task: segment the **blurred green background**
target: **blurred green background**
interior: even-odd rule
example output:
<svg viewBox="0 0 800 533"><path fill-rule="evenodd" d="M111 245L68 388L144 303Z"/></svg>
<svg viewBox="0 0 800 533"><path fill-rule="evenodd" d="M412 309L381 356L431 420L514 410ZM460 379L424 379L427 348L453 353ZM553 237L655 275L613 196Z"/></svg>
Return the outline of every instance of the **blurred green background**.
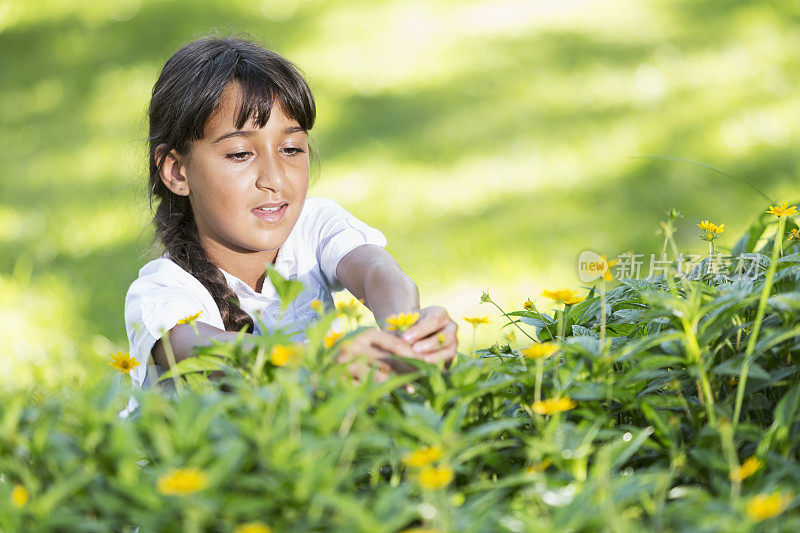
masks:
<svg viewBox="0 0 800 533"><path fill-rule="evenodd" d="M106 378L108 354L128 348L122 312L125 292L143 264L152 233L146 193L146 111L149 93L164 61L183 43L210 32L246 34L293 60L304 72L318 102L318 122L311 134L321 155L318 180L309 196L330 196L388 236L388 249L419 285L423 305L444 305L459 322L463 351L471 348L472 330L460 317L489 315L492 323L478 329L479 344L494 341L503 322L488 304L478 304L483 289L508 310L519 309L527 296L544 305L542 288L578 287L577 256L585 248L614 256L628 250L648 254L661 249L657 229L665 210L675 206L684 214L677 237L682 251L703 252L696 223L705 218L727 226L719 244L729 247L766 202L747 187L697 166L631 157L640 154L667 154L717 165L759 186L775 199L797 197L800 102L800 4L795 1L604 1L572 0L520 1L141 1L0 1L0 386L22 387Z"/></svg>

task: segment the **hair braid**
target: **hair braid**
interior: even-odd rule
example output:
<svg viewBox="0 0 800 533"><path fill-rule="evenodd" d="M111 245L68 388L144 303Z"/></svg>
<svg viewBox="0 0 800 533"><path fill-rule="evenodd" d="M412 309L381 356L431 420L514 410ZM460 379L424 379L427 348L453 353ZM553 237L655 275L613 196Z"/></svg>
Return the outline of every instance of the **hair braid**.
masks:
<svg viewBox="0 0 800 533"><path fill-rule="evenodd" d="M254 321L239 305L239 300L235 293L229 286L224 276L217 266L210 262L205 251L200 243L196 224L193 217L191 205L187 197L179 196L167 191L168 199L161 202L154 217L156 228L156 238L161 241L171 260L195 277L209 291L219 310L226 330L231 331L239 331L245 326L247 332L254 332Z"/></svg>

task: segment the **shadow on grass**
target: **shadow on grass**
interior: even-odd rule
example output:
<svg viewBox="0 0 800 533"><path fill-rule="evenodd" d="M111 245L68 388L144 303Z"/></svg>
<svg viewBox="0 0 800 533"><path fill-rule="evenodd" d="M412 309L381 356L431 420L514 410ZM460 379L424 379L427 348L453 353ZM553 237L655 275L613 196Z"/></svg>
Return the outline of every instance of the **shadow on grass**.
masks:
<svg viewBox="0 0 800 533"><path fill-rule="evenodd" d="M642 141L620 158L640 150L677 155L721 165L769 191L791 184L800 165L798 155L787 147L758 146L730 161L720 162L718 149L708 143L724 120L745 106L759 106L766 100L758 87L740 87L732 104L703 106L690 90L669 92L659 104L644 108L629 100L554 104L538 101L533 95L547 93L549 81L557 80L576 93L593 82L590 73L599 65L629 80L638 66L651 61L662 41L609 40L573 31L547 31L520 36L474 37L463 43L463 54L488 48L494 57L511 58L496 64L477 64L448 79L439 79L420 90L388 91L372 96L350 94L337 101L339 120L319 133L318 142L327 161L346 163L357 158L372 139L383 142L394 160L429 166L453 166L473 154L502 155L510 139L519 139L540 150L601 138L617 125L630 125L638 131ZM59 226L58 205L81 206L88 213L115 201L125 164L95 172L79 183L62 179L80 170L33 164L44 154L59 162L105 136L130 142L130 123L108 131L97 131L87 116L98 80L113 69L141 67L151 70L153 83L164 60L183 43L216 27L223 32L249 29L252 36L282 52L313 33L321 11L302 11L290 20L275 24L219 2L186 3L145 3L133 19L90 26L75 15L0 31L0 71L14 74L0 77L0 100L6 102L0 130L0 196L4 206L26 214L45 211L49 231ZM382 226L397 256L410 258L419 273L444 284L476 262L488 272L517 267L522 278L554 264L571 270L578 252L586 246L616 254L625 250L657 251L659 244L655 231L665 209L676 207L688 215L680 227L681 244L692 245L695 233L689 214L701 213L704 218L718 217L731 228L743 227L763 203L744 188L705 171L666 162L640 161L611 176L592 171L588 161L585 179L573 186L543 186L528 193L509 194L477 211L434 219L422 216L409 225L407 239L391 239L401 228ZM143 263L140 255L148 240L125 238L77 257L59 251L34 265L34 276L49 272L68 280L80 296L74 306L87 331L99 331L124 347L123 305L125 292ZM727 30L758 25L747 17L751 11L769 9L760 2L738 2L734 8L719 1L669 3L663 9L678 21L670 46L685 56L735 45ZM0 233L0 276L11 272L19 255L48 240L47 230L35 242L5 241ZM42 103L25 95L47 80L57 80L61 92ZM123 192L124 199L146 195L145 176L137 176ZM796 54L784 60L787 76L797 78L800 68ZM780 27L786 32L795 31L797 18L787 18ZM33 107L21 108L12 103L31 101ZM145 112L147 102L131 102L135 106Z"/></svg>

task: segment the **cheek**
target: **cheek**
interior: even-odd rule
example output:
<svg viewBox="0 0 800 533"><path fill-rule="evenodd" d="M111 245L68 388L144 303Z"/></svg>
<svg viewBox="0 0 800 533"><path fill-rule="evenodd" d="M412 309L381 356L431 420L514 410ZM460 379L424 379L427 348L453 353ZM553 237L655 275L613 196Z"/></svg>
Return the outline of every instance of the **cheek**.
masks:
<svg viewBox="0 0 800 533"><path fill-rule="evenodd" d="M235 225L248 213L247 194L247 184L245 179L239 179L235 176L216 174L213 179L198 180L198 185L192 189L194 199L193 204L196 214L213 220L216 225L231 227Z"/></svg>

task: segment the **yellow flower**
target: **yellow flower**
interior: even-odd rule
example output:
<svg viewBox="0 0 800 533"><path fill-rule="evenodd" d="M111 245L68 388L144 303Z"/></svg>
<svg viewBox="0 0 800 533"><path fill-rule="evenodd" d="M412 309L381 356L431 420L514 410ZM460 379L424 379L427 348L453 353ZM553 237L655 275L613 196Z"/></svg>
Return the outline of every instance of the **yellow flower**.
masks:
<svg viewBox="0 0 800 533"><path fill-rule="evenodd" d="M275 366L284 366L299 356L299 349L295 346L287 346L278 344L273 346L270 352L270 362Z"/></svg>
<svg viewBox="0 0 800 533"><path fill-rule="evenodd" d="M166 495L179 495L191 493L204 489L208 486L208 477L206 473L201 470L193 468L174 468L157 479L157 489L159 493Z"/></svg>
<svg viewBox="0 0 800 533"><path fill-rule="evenodd" d="M444 465L439 467L427 466L420 471L418 481L420 486L427 489L439 489L445 487L450 484L454 476L454 471L448 466Z"/></svg>
<svg viewBox="0 0 800 533"><path fill-rule="evenodd" d="M607 260L606 256L602 255L600 256L606 264L607 267L603 275L604 280L609 281L613 281L613 276L610 272L610 268L618 263L619 259L614 259L610 261Z"/></svg>
<svg viewBox="0 0 800 533"><path fill-rule="evenodd" d="M526 469L526 473L531 474L544 472L548 468L551 463L550 459L545 459L538 463L530 466Z"/></svg>
<svg viewBox="0 0 800 533"><path fill-rule="evenodd" d="M440 347L444 345L447 339L445 334L443 333L439 333L437 336L437 341Z"/></svg>
<svg viewBox="0 0 800 533"><path fill-rule="evenodd" d="M741 481L749 477L762 468L764 463L757 457L753 456L745 460L742 465L730 473L730 480L742 482Z"/></svg>
<svg viewBox="0 0 800 533"><path fill-rule="evenodd" d="M748 515L755 521L759 522L778 515L783 512L790 502L792 498L791 494L781 495L777 492L770 495L763 494L759 494L751 498L748 502L746 507Z"/></svg>
<svg viewBox="0 0 800 533"><path fill-rule="evenodd" d="M321 300L317 299L315 299L310 303L310 307L316 312L321 315L323 314L325 309L323 304Z"/></svg>
<svg viewBox="0 0 800 533"><path fill-rule="evenodd" d="M397 330L402 332L406 330L416 323L419 317L419 312L409 312L407 313L402 313L394 314L386 318L387 330Z"/></svg>
<svg viewBox="0 0 800 533"><path fill-rule="evenodd" d="M182 319L178 320L177 324L184 324L193 323L200 315L203 311L202 310L197 313L192 315L190 315Z"/></svg>
<svg viewBox="0 0 800 533"><path fill-rule="evenodd" d="M475 326L482 324L486 324L490 323L488 316L486 317L462 317L464 320Z"/></svg>
<svg viewBox="0 0 800 533"><path fill-rule="evenodd" d="M526 299L526 300L523 305L524 309L528 311L532 311L535 309L534 304L530 299Z"/></svg>
<svg viewBox="0 0 800 533"><path fill-rule="evenodd" d="M240 524L235 528L234 533L272 533L273 529L261 522L249 522L251 523Z"/></svg>
<svg viewBox="0 0 800 533"><path fill-rule="evenodd" d="M800 232L796 229L792 229L789 233L789 240L800 240Z"/></svg>
<svg viewBox="0 0 800 533"><path fill-rule="evenodd" d="M129 373L131 369L138 367L140 364L136 358L130 357L129 353L119 352L116 354L111 354L112 361L108 363L121 373Z"/></svg>
<svg viewBox="0 0 800 533"><path fill-rule="evenodd" d="M724 224L718 226L710 221L705 220L696 225L705 232L701 239L710 242L716 239L718 234L724 232L725 228Z"/></svg>
<svg viewBox="0 0 800 533"><path fill-rule="evenodd" d="M359 309L359 302L363 303L362 298L357 301L352 297L348 302L341 301L336 303L337 314L343 315L349 318L355 318L360 316Z"/></svg>
<svg viewBox="0 0 800 533"><path fill-rule="evenodd" d="M528 359L534 359L550 357L552 355L558 350L559 346L553 343L539 343L520 350Z"/></svg>
<svg viewBox="0 0 800 533"><path fill-rule="evenodd" d="M574 290L568 289L559 289L554 291L546 290L542 291L542 295L548 298L570 305L579 303L585 300L585 297L579 297Z"/></svg>
<svg viewBox="0 0 800 533"><path fill-rule="evenodd" d="M11 502L14 507L19 508L23 507L27 503L29 499L29 495L26 489L22 485L16 484L13 489L10 496Z"/></svg>
<svg viewBox="0 0 800 533"><path fill-rule="evenodd" d="M337 340L341 338L345 334L342 332L338 332L334 330L329 330L326 334L324 338L324 346L327 348L331 348L335 344Z"/></svg>
<svg viewBox="0 0 800 533"><path fill-rule="evenodd" d="M440 446L433 446L431 447L424 447L412 453L407 454L404 458L404 462L409 466L414 467L420 467L428 465L440 459L444 453Z"/></svg>
<svg viewBox="0 0 800 533"><path fill-rule="evenodd" d="M577 403L568 397L563 397L556 399L552 398L533 403L530 408L536 413L542 415L549 415L570 410L576 407Z"/></svg>
<svg viewBox="0 0 800 533"><path fill-rule="evenodd" d="M708 233L720 233L724 232L725 228L724 224L718 226L710 221L705 220L696 225L702 229L702 230Z"/></svg>
<svg viewBox="0 0 800 533"><path fill-rule="evenodd" d="M788 206L788 202L784 202L781 206L774 206L770 205L770 208L764 212L772 214L779 217L782 216L789 216L794 215L797 211L797 206Z"/></svg>

